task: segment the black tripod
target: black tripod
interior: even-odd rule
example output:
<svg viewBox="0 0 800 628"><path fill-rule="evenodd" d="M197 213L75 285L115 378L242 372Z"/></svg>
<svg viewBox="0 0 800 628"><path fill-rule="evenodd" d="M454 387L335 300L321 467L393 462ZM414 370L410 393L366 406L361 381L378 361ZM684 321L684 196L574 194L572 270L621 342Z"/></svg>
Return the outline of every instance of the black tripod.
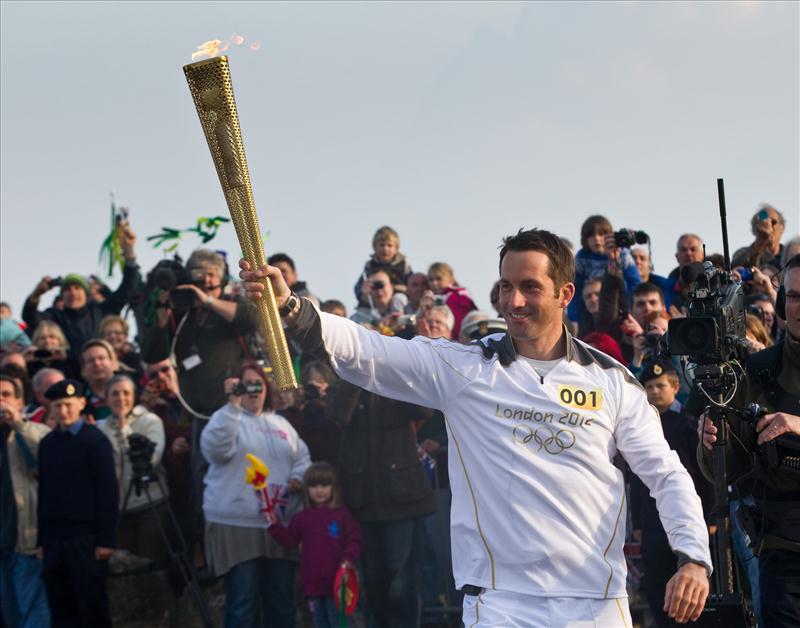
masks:
<svg viewBox="0 0 800 628"><path fill-rule="evenodd" d="M729 432L725 409L722 405L724 394L737 384L738 374L727 374L716 364L699 365L695 370L696 381L712 403L706 407L705 413L717 429L717 438L713 448L714 497L713 518L716 528L712 545L714 568L711 591L705 609L698 622L698 626L742 627L747 628L755 626L755 619L735 577L731 537L726 460L725 455Z"/></svg>
<svg viewBox="0 0 800 628"><path fill-rule="evenodd" d="M129 500L134 489L139 497L143 491L147 499L147 508L152 512L172 564L177 567L189 592L194 606L203 623L206 628L214 628L210 610L198 581L197 575L185 540L174 512L169 503L168 498L164 498L164 505L174 532L174 537L170 538L158 508L159 503L154 502L149 490L149 484L156 482L162 495L167 495L160 477L154 471L151 464L149 470L140 470L133 464L134 474L128 487L121 512L125 512Z"/></svg>

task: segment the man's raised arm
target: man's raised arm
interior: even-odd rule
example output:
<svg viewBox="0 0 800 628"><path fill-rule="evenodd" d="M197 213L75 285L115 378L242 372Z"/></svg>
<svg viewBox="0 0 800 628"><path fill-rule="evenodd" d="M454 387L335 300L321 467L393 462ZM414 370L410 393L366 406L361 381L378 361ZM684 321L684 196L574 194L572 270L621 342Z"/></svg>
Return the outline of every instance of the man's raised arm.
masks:
<svg viewBox="0 0 800 628"><path fill-rule="evenodd" d="M278 268L266 266L251 272L247 262L242 259L240 276L244 281L248 298L255 300L260 299L264 288L258 280L268 276L272 281L277 303L287 327L287 332L300 344L304 351L328 360L338 375L350 383L383 396L432 408L443 409L445 403L444 390L452 392L469 381L466 375L461 373L450 358L454 352L450 343L419 338L412 341L384 336L338 316L318 312L309 301L302 299L295 301ZM457 350L466 350L458 345Z"/></svg>

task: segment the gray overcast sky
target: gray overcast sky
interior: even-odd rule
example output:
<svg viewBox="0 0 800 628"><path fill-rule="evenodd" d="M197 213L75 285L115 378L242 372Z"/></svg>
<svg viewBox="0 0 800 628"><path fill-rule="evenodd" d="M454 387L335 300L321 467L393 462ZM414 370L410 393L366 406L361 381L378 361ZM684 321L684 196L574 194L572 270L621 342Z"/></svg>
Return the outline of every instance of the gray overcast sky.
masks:
<svg viewBox="0 0 800 628"><path fill-rule="evenodd" d="M0 292L19 316L22 301L43 274L96 273L98 249L108 229L109 190L131 209L142 264L149 269L162 255L143 240L165 226L189 228L197 217L228 213L181 68L199 43L237 33L262 46L258 52L243 46L228 52L254 190L268 253L284 250L296 258L301 276L321 298L338 298L353 306L352 286L370 251L371 234L384 223L396 227L413 268L423 270L433 261L449 261L481 306L487 306L501 237L522 227L543 226L578 242L580 223L590 213L605 213L616 227L643 229L652 235L656 271L669 272L678 233L691 230L705 236L711 252L721 251L715 178L725 177L732 248L750 242L749 219L759 202L770 202L787 215L787 237L799 233L798 2L456 3L204 3L2 2ZM211 245L239 255L233 227L229 225ZM187 236L179 251L186 257L199 240Z"/></svg>

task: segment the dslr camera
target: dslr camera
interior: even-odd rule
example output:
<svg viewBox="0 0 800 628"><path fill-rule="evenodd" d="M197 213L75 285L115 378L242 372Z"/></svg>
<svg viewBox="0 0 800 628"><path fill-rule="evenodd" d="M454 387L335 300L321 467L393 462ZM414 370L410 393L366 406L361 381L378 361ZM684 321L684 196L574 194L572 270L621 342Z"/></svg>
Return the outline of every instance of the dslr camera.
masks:
<svg viewBox="0 0 800 628"><path fill-rule="evenodd" d="M649 236L646 232L627 229L621 229L613 233L615 244L617 248L629 248L635 244L647 244L650 240Z"/></svg>
<svg viewBox="0 0 800 628"><path fill-rule="evenodd" d="M246 394L257 394L263 391L263 382L256 382L248 384L244 384L243 382L239 382L234 388L231 395L240 396Z"/></svg>
<svg viewBox="0 0 800 628"><path fill-rule="evenodd" d="M156 447L156 444L145 436L138 433L133 433L128 438L128 450L127 454L132 466L133 478L140 481L149 481L155 478L155 474L152 462L152 457Z"/></svg>

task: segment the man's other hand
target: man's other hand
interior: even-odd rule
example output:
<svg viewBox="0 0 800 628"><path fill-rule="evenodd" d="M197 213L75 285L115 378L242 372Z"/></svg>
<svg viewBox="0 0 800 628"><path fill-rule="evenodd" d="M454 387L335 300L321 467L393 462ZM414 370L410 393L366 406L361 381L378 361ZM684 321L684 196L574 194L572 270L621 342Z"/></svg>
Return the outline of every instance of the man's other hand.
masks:
<svg viewBox="0 0 800 628"><path fill-rule="evenodd" d="M716 426L714 426L712 421L704 415L701 415L698 421L698 436L704 447L710 451L713 450L713 445L717 440L716 436L717 430Z"/></svg>
<svg viewBox="0 0 800 628"><path fill-rule="evenodd" d="M757 442L760 445L770 441L784 434L789 433L800 435L800 417L784 412L778 412L765 415L756 423L756 429L759 434Z"/></svg>
<svg viewBox="0 0 800 628"><path fill-rule="evenodd" d="M287 285L279 268L267 265L252 271L250 265L246 260L241 259L239 265L241 270L239 274L244 283L245 293L246 297L254 301L258 301L262 298L264 287L260 280L267 277L271 280L275 296L275 300L278 307L282 306L287 300L291 294L291 291Z"/></svg>
<svg viewBox="0 0 800 628"><path fill-rule="evenodd" d="M678 623L685 623L689 621L697 621L704 608L709 592L708 574L705 567L696 563L688 562L681 566L674 576L667 582L663 610Z"/></svg>
<svg viewBox="0 0 800 628"><path fill-rule="evenodd" d="M109 559L114 552L114 548L100 547L95 547L95 559L101 561L105 561Z"/></svg>

